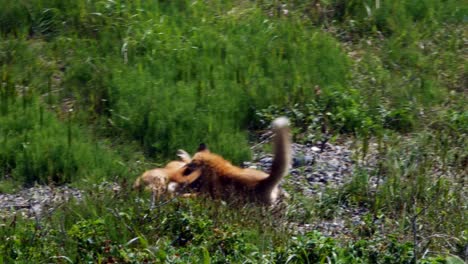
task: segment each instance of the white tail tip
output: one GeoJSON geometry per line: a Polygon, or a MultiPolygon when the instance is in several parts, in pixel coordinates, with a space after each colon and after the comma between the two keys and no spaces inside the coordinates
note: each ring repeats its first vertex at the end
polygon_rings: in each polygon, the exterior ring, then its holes
{"type": "Polygon", "coordinates": [[[286,117],[277,117],[272,123],[273,130],[274,129],[278,129],[286,127],[289,127],[290,123],[288,118],[286,117]]]}

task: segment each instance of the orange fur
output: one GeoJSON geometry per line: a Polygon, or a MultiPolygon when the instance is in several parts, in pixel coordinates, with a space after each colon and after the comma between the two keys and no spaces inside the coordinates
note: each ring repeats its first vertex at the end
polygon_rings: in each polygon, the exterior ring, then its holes
{"type": "Polygon", "coordinates": [[[158,168],[146,171],[140,176],[136,180],[133,186],[134,189],[141,190],[144,188],[152,191],[154,196],[158,197],[167,191],[168,184],[171,182],[175,182],[181,184],[189,184],[196,180],[200,175],[200,173],[194,173],[188,177],[182,177],[177,171],[191,161],[190,155],[183,150],[179,150],[178,155],[183,161],[172,161],[167,164],[164,168],[158,168]]]}
{"type": "Polygon", "coordinates": [[[291,147],[288,120],[285,118],[278,118],[273,123],[275,135],[274,140],[275,154],[270,174],[254,169],[246,169],[235,166],[219,155],[210,152],[201,145],[202,149],[193,156],[192,161],[179,169],[177,178],[186,177],[191,180],[195,179],[191,185],[203,192],[209,192],[213,197],[228,196],[233,194],[239,197],[247,197],[252,200],[267,204],[274,203],[279,194],[279,190],[278,186],[279,182],[287,173],[289,167],[291,156],[291,147]]]}

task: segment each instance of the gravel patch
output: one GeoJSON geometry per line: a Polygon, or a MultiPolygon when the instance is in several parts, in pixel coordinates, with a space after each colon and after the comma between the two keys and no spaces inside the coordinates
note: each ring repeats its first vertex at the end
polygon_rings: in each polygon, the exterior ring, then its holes
{"type": "MultiPolygon", "coordinates": [[[[15,215],[20,215],[27,218],[35,218],[37,219],[52,213],[57,208],[73,199],[77,201],[82,201],[85,194],[83,190],[64,185],[58,187],[42,185],[36,185],[30,188],[26,188],[14,194],[6,194],[0,193],[0,218],[3,218],[15,215]]],[[[93,188],[100,192],[100,190],[111,190],[118,193],[121,189],[121,187],[118,183],[105,181],[98,184],[93,184],[93,188]]]]}
{"type": "MultiPolygon", "coordinates": [[[[351,180],[354,172],[358,168],[365,168],[370,170],[375,168],[376,160],[375,155],[366,156],[366,164],[358,164],[353,158],[354,153],[351,147],[352,141],[349,140],[341,144],[300,144],[294,143],[292,146],[292,162],[290,170],[290,175],[283,180],[283,184],[290,186],[296,194],[298,192],[306,196],[315,197],[320,197],[326,188],[339,188],[351,180]]],[[[342,205],[333,212],[331,219],[321,219],[315,223],[290,223],[292,228],[295,232],[302,233],[313,230],[321,231],[323,235],[336,237],[341,236],[348,236],[352,234],[352,230],[365,224],[361,217],[369,211],[365,208],[353,208],[342,205]]],[[[272,154],[266,154],[260,151],[260,145],[256,145],[254,149],[254,162],[245,162],[242,166],[256,168],[266,171],[270,170],[273,159],[272,154]]],[[[376,185],[377,179],[372,177],[370,180],[371,186],[376,185]]]]}
{"type": "Polygon", "coordinates": [[[37,185],[36,186],[25,189],[13,194],[0,194],[0,217],[6,217],[14,214],[21,215],[24,217],[40,217],[48,213],[50,213],[61,204],[68,202],[72,197],[79,200],[82,200],[82,191],[66,186],[53,187],[37,185]]]}
{"type": "MultiPolygon", "coordinates": [[[[325,187],[337,187],[341,186],[346,182],[350,180],[356,164],[352,159],[353,153],[349,147],[351,143],[350,141],[343,145],[335,145],[327,143],[322,147],[315,145],[292,144],[292,165],[290,171],[291,176],[284,179],[287,183],[295,187],[295,190],[301,192],[305,195],[316,195],[322,192],[325,187]]],[[[273,159],[271,155],[258,152],[254,154],[254,162],[247,162],[242,165],[245,167],[251,167],[266,171],[270,170],[273,159]]]]}

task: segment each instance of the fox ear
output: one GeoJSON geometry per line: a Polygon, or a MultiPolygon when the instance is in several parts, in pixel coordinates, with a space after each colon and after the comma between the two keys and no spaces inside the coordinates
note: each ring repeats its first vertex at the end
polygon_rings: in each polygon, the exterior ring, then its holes
{"type": "Polygon", "coordinates": [[[188,163],[191,161],[191,158],[190,154],[189,154],[184,150],[180,149],[177,151],[177,155],[183,162],[188,163]]]}
{"type": "Polygon", "coordinates": [[[201,151],[209,152],[209,150],[206,145],[205,143],[200,143],[199,148],[198,146],[197,152],[203,152],[201,151]]]}

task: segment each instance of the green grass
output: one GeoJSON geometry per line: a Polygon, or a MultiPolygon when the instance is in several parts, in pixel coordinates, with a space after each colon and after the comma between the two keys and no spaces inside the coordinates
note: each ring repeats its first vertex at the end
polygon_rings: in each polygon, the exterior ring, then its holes
{"type": "Polygon", "coordinates": [[[7,110],[7,115],[0,117],[0,123],[2,138],[2,148],[0,152],[0,163],[4,173],[15,180],[29,185],[36,183],[44,184],[55,183],[60,184],[74,182],[83,179],[90,179],[97,181],[115,179],[125,174],[126,170],[121,158],[117,154],[110,150],[110,146],[93,140],[88,132],[70,121],[59,122],[55,116],[50,113],[36,100],[32,99],[24,105],[24,101],[29,99],[24,98],[4,105],[7,110]]]}
{"type": "Polygon", "coordinates": [[[89,261],[114,261],[132,263],[147,261],[178,263],[209,261],[216,263],[223,262],[284,262],[288,260],[297,263],[324,261],[328,257],[334,260],[347,259],[362,263],[366,263],[374,258],[383,260],[385,256],[400,253],[391,257],[395,264],[402,260],[411,263],[411,245],[403,245],[394,240],[376,242],[390,247],[384,252],[377,252],[369,248],[366,241],[355,245],[339,245],[334,239],[325,237],[317,232],[311,232],[304,236],[295,236],[286,229],[285,219],[279,215],[274,215],[261,208],[244,207],[240,212],[232,210],[229,205],[209,200],[197,200],[177,199],[158,204],[155,210],[149,212],[147,201],[139,199],[125,191],[116,196],[108,191],[99,190],[99,194],[90,196],[83,202],[60,208],[44,222],[25,221],[20,219],[8,221],[9,228],[2,227],[0,235],[7,241],[0,248],[5,261],[25,262],[39,259],[53,261],[57,258],[74,262],[89,261]]]}
{"type": "Polygon", "coordinates": [[[463,256],[467,241],[465,218],[467,206],[465,184],[468,122],[465,45],[467,4],[455,0],[381,1],[286,1],[59,1],[52,0],[15,1],[0,0],[0,193],[35,184],[71,184],[96,193],[83,202],[60,208],[55,214],[40,220],[8,219],[0,227],[2,241],[0,263],[41,261],[64,262],[102,261],[141,262],[147,259],[163,262],[272,262],[313,263],[324,261],[339,263],[413,263],[416,259],[424,263],[442,263],[463,256]],[[237,165],[251,157],[249,141],[278,115],[287,115],[293,122],[294,141],[309,143],[351,137],[356,141],[356,160],[365,163],[371,150],[379,154],[376,170],[358,169],[352,181],[340,188],[328,190],[322,197],[301,197],[292,190],[293,198],[285,210],[274,214],[253,206],[240,208],[201,199],[172,201],[152,212],[146,210],[148,196],[140,199],[126,190],[117,195],[91,187],[103,181],[116,181],[125,185],[146,169],[173,159],[178,148],[192,152],[202,141],[237,165]],[[316,223],[338,215],[337,209],[342,205],[367,208],[366,228],[353,230],[351,237],[335,240],[316,233],[298,236],[283,226],[288,222],[316,223]],[[379,186],[371,186],[369,180],[374,176],[384,180],[379,186]]]}

